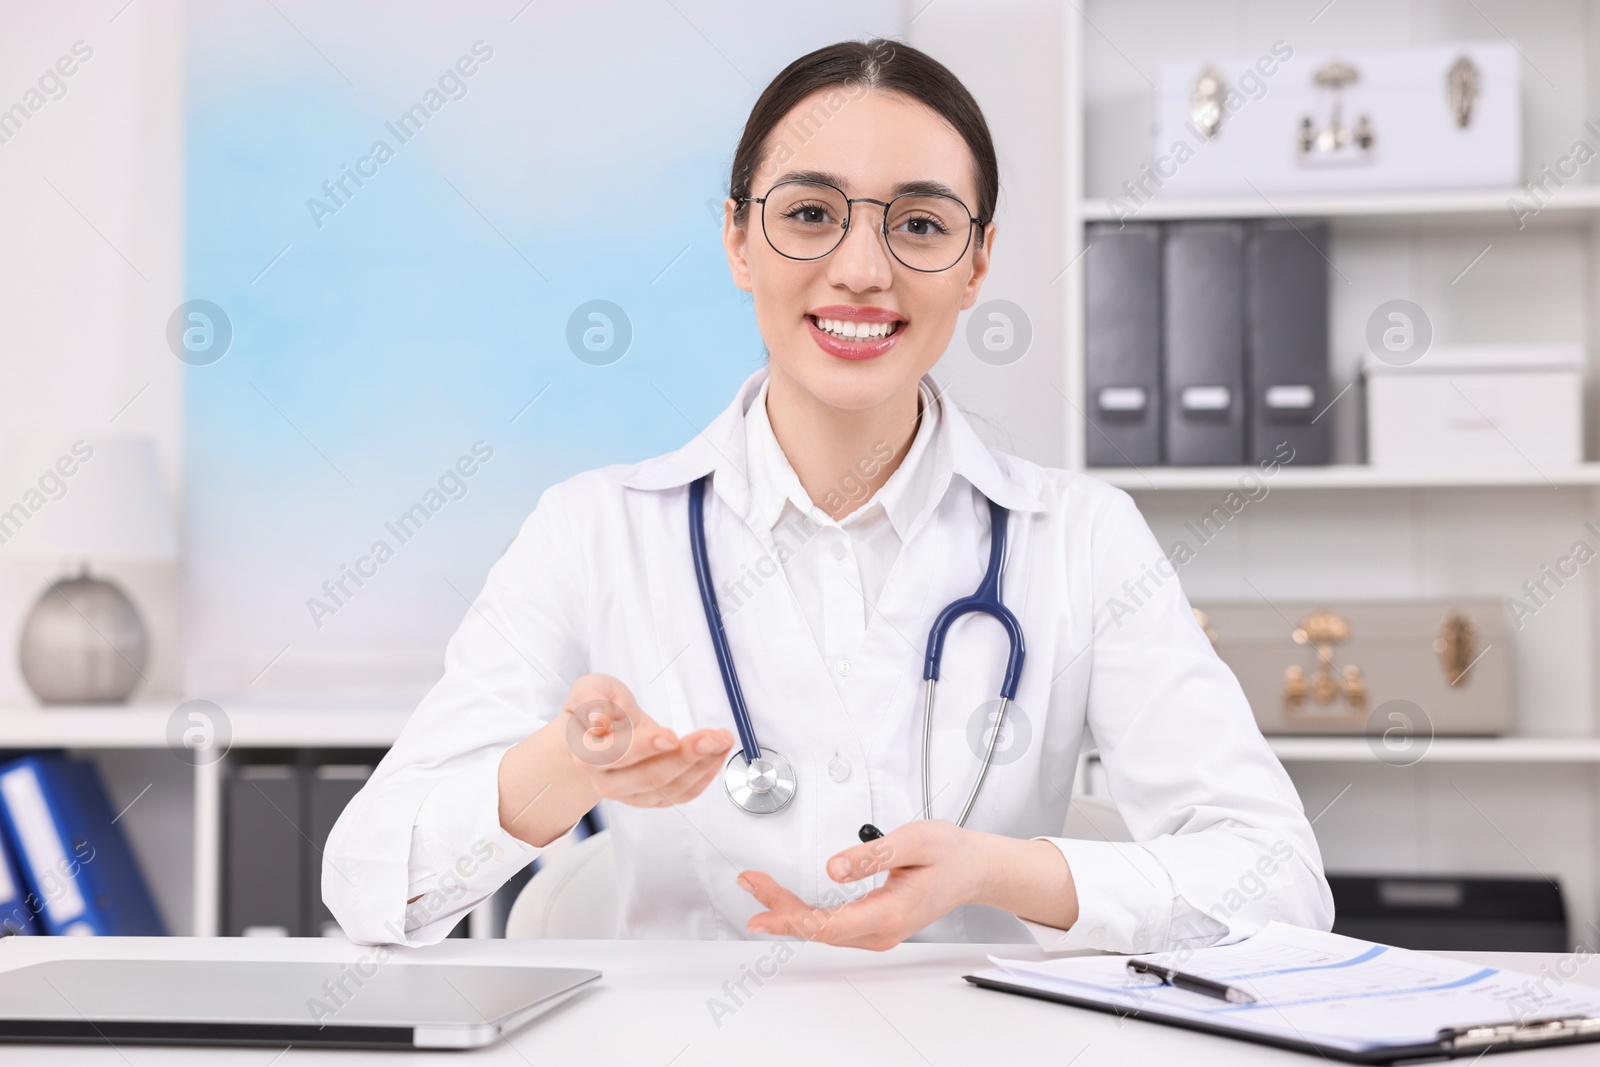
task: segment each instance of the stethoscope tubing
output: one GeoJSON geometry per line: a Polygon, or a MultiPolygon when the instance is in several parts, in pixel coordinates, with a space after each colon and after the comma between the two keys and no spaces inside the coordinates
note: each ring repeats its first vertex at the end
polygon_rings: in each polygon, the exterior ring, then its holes
{"type": "Polygon", "coordinates": [[[1009,646],[1008,662],[1000,692],[1001,697],[1009,701],[1015,699],[1025,655],[1022,627],[1014,615],[1002,602],[1000,588],[1007,537],[1008,515],[1006,508],[991,500],[987,500],[991,520],[990,553],[984,577],[975,593],[950,603],[940,612],[931,628],[925,654],[924,680],[938,680],[945,639],[952,624],[960,617],[975,611],[987,614],[996,619],[1006,629],[1009,646]]]}
{"type": "MultiPolygon", "coordinates": [[[[978,774],[955,823],[965,826],[992,763],[996,745],[1010,703],[1015,699],[1026,654],[1021,624],[1001,600],[1001,583],[1007,539],[1007,509],[991,500],[987,501],[991,515],[990,554],[983,579],[975,593],[952,602],[938,614],[930,630],[924,665],[926,688],[921,755],[923,818],[930,818],[932,799],[930,795],[932,732],[935,687],[938,679],[945,639],[951,626],[959,617],[976,611],[996,619],[1006,631],[1009,651],[1006,671],[1002,682],[998,718],[989,734],[978,774]]],[[[704,526],[704,496],[709,474],[692,481],[689,488],[690,541],[698,588],[718,664],[746,762],[753,763],[762,756],[732,657],[710,573],[704,526]]]]}
{"type": "Polygon", "coordinates": [[[689,532],[698,588],[723,683],[729,702],[745,759],[752,763],[761,757],[761,752],[733,661],[711,577],[706,547],[703,511],[707,475],[689,484],[689,532]]]}

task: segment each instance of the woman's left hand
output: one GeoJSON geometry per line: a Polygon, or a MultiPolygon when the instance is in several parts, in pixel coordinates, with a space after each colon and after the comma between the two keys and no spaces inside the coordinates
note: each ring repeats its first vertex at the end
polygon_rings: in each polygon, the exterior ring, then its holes
{"type": "Polygon", "coordinates": [[[775,934],[875,950],[887,950],[961,905],[979,902],[985,895],[986,851],[994,836],[966,830],[944,820],[916,820],[878,839],[846,849],[830,858],[826,868],[833,881],[848,884],[887,870],[887,881],[854,901],[834,907],[808,905],[766,873],[746,870],[739,877],[739,884],[769,910],[753,916],[747,925],[749,932],[775,934]]]}

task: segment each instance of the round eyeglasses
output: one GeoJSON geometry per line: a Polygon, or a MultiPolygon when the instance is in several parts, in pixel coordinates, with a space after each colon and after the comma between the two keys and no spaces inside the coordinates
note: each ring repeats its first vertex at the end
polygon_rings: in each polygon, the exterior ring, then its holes
{"type": "Polygon", "coordinates": [[[851,198],[831,184],[807,180],[791,180],[775,184],[764,197],[741,197],[741,202],[761,204],[763,232],[774,250],[787,258],[804,261],[817,260],[829,254],[841,244],[850,227],[854,203],[870,203],[884,208],[882,231],[887,247],[896,260],[914,271],[933,273],[949,269],[961,260],[970,242],[973,224],[982,224],[959,199],[944,194],[915,192],[902,194],[887,202],[867,197],[851,198]]]}

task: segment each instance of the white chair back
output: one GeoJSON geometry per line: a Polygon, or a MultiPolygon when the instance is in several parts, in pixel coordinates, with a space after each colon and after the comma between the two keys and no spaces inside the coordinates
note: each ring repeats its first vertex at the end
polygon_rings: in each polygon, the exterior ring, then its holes
{"type": "Polygon", "coordinates": [[[620,908],[615,861],[610,831],[603,830],[547,858],[541,856],[541,868],[519,894],[507,916],[506,938],[574,939],[608,939],[618,936],[620,908]]]}

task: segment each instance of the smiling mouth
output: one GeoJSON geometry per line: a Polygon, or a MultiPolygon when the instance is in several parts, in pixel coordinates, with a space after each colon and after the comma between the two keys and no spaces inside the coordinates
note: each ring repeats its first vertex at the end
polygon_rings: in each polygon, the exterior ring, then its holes
{"type": "Polygon", "coordinates": [[[829,318],[820,318],[814,315],[807,315],[808,320],[821,331],[838,340],[859,343],[869,343],[883,340],[898,333],[905,324],[902,319],[891,323],[861,322],[829,318]]]}

